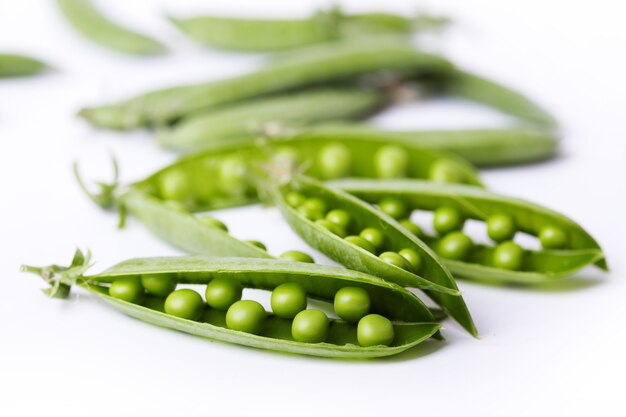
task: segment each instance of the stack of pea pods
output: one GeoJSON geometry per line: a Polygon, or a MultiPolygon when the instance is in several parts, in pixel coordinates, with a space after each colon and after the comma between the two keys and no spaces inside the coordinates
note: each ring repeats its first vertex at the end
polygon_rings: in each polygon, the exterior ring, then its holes
{"type": "MultiPolygon", "coordinates": [[[[67,298],[73,285],[85,289],[130,316],[152,324],[226,342],[270,350],[336,358],[367,358],[394,355],[430,339],[443,339],[440,321],[449,316],[474,337],[479,333],[455,280],[518,285],[534,285],[562,279],[589,265],[609,270],[600,246],[587,231],[568,217],[540,205],[487,190],[480,179],[477,167],[533,163],[554,157],[558,147],[555,118],[519,92],[458,67],[445,58],[416,48],[409,36],[442,24],[446,19],[404,17],[385,13],[351,15],[334,8],[300,20],[257,20],[204,16],[171,19],[189,37],[210,47],[240,51],[277,53],[264,68],[241,76],[149,92],[118,103],[83,108],[79,114],[95,127],[120,130],[151,128],[159,146],[184,153],[177,161],[134,183],[119,185],[116,163],[114,181],[93,191],[74,168],[80,186],[99,207],[119,210],[121,227],[129,214],[160,238],[190,255],[181,257],[159,257],[126,260],[98,274],[87,274],[91,255],[78,250],[69,266],[23,267],[24,271],[39,274],[50,286],[46,292],[52,297],[67,298]],[[511,128],[425,131],[382,131],[361,121],[366,117],[393,104],[416,88],[429,96],[454,96],[488,105],[517,119],[511,128]],[[309,254],[293,250],[273,256],[260,241],[243,241],[232,235],[226,225],[206,212],[258,203],[275,204],[290,227],[308,244],[342,266],[318,265],[309,254]],[[271,312],[242,292],[247,287],[271,291],[271,312]],[[486,234],[478,245],[463,229],[468,220],[484,222],[486,234]],[[516,237],[523,233],[537,244],[524,248],[516,237]],[[203,296],[189,285],[201,287],[203,296]]],[[[159,45],[113,25],[99,25],[113,34],[92,33],[93,26],[84,24],[85,12],[100,20],[96,10],[77,10],[74,0],[60,0],[60,4],[69,21],[84,22],[78,29],[94,40],[139,54],[161,51],[159,45]]]]}

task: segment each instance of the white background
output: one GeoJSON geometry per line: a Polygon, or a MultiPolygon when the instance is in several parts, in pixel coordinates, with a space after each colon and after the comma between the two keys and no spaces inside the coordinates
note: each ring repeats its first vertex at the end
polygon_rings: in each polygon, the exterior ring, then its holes
{"type": "MultiPolygon", "coordinates": [[[[124,180],[137,179],[175,158],[155,148],[146,133],[121,134],[95,131],[73,116],[80,106],[125,97],[133,93],[170,84],[230,76],[254,68],[263,58],[204,50],[178,35],[161,16],[203,10],[243,15],[300,16],[313,9],[315,2],[233,1],[204,5],[188,1],[98,1],[111,15],[165,41],[174,51],[165,57],[141,59],[114,54],[84,41],[63,23],[50,1],[0,1],[0,50],[31,53],[53,63],[58,72],[40,77],[0,81],[0,280],[0,416],[35,415],[232,415],[445,415],[490,416],[626,415],[623,397],[626,368],[626,296],[624,243],[626,207],[624,196],[626,75],[624,12],[619,1],[469,0],[420,2],[427,10],[452,15],[456,26],[431,46],[459,63],[517,87],[552,110],[563,123],[562,157],[546,164],[484,172],[484,180],[493,189],[539,202],[573,217],[591,231],[603,245],[613,269],[609,275],[590,269],[560,284],[539,288],[501,288],[459,283],[482,336],[475,341],[451,322],[446,322],[446,343],[431,342],[390,360],[344,362],[278,354],[209,341],[150,326],[124,316],[85,294],[67,301],[48,300],[38,291],[44,284],[35,277],[16,273],[20,263],[43,264],[68,262],[76,245],[92,249],[99,269],[130,257],[177,254],[132,220],[125,231],[115,230],[115,215],[103,213],[82,196],[71,176],[70,163],[77,158],[90,179],[108,179],[110,152],[118,155],[124,180]]],[[[400,108],[376,118],[380,125],[390,128],[502,125],[507,120],[483,109],[439,101],[400,108]]],[[[275,254],[289,248],[307,249],[273,210],[253,207],[218,214],[238,237],[262,239],[275,254]]],[[[367,2],[347,2],[354,10],[379,7],[410,13],[416,4],[401,1],[367,2]]]]}

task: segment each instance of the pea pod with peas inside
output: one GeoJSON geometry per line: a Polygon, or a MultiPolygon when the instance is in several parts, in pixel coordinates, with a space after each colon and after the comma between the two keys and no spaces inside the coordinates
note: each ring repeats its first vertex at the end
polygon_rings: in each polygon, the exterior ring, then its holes
{"type": "Polygon", "coordinates": [[[413,210],[433,211],[433,227],[439,236],[427,236],[417,228],[415,232],[441,255],[444,263],[456,277],[505,283],[525,283],[529,284],[546,282],[570,275],[583,267],[594,264],[603,269],[608,269],[604,255],[599,245],[588,232],[574,221],[559,213],[523,200],[507,197],[479,188],[461,185],[435,185],[428,182],[404,179],[375,181],[355,179],[343,179],[329,183],[373,204],[377,204],[392,199],[403,202],[409,209],[407,219],[413,210]],[[462,232],[466,218],[485,222],[487,234],[496,245],[479,244],[475,246],[469,237],[462,232]],[[536,237],[543,248],[539,250],[525,249],[513,240],[518,232],[536,237]]]}
{"type": "Polygon", "coordinates": [[[439,335],[440,325],[435,323],[430,312],[415,295],[400,287],[369,275],[337,267],[264,259],[250,259],[243,262],[237,258],[176,257],[133,259],[123,262],[95,275],[85,275],[89,265],[89,257],[78,251],[70,267],[22,267],[22,271],[34,273],[44,278],[51,287],[47,291],[49,295],[66,297],[71,287],[76,285],[90,292],[125,314],[151,324],[215,340],[269,350],[335,358],[367,358],[393,355],[411,348],[431,337],[439,335]],[[320,309],[305,310],[309,298],[341,306],[340,311],[361,312],[356,320],[329,319],[320,309]],[[261,289],[279,293],[272,305],[281,315],[269,313],[255,300],[242,298],[242,288],[261,289]],[[193,288],[175,289],[178,284],[200,285],[206,291],[207,303],[193,288]],[[359,298],[340,296],[339,292],[361,294],[366,297],[366,308],[359,298]],[[305,295],[304,305],[294,294],[305,295]],[[285,307],[291,312],[285,317],[285,307]],[[59,288],[66,288],[60,295],[59,288]]]}
{"type": "MultiPolygon", "coordinates": [[[[337,189],[327,187],[315,180],[302,176],[298,176],[283,184],[275,194],[275,202],[289,225],[305,241],[331,258],[349,268],[371,274],[403,286],[421,289],[474,336],[477,332],[470,314],[451,274],[442,264],[432,250],[423,242],[404,228],[391,216],[380,212],[361,200],[337,189]]],[[[404,217],[403,207],[396,207],[393,216],[398,219],[404,217]]]]}

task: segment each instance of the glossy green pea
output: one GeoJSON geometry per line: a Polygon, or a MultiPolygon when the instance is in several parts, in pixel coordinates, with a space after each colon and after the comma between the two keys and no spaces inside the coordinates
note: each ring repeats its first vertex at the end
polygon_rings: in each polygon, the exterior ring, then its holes
{"type": "Polygon", "coordinates": [[[332,233],[342,238],[346,237],[347,233],[345,229],[342,227],[330,221],[323,219],[319,219],[321,220],[316,220],[315,223],[316,224],[325,228],[331,232],[332,233]]]}
{"type": "Polygon", "coordinates": [[[222,191],[227,194],[240,194],[247,186],[248,165],[244,159],[237,155],[232,155],[226,157],[221,160],[218,168],[219,186],[222,191]]]}
{"type": "Polygon", "coordinates": [[[459,231],[454,231],[443,237],[436,246],[438,254],[447,259],[456,260],[465,260],[468,256],[472,248],[473,243],[467,235],[459,231]]]}
{"type": "Polygon", "coordinates": [[[292,335],[295,341],[306,343],[320,343],[326,340],[329,326],[329,321],[325,313],[319,310],[310,309],[299,312],[294,318],[292,324],[292,335]]]}
{"type": "Polygon", "coordinates": [[[422,236],[423,232],[421,227],[418,225],[414,223],[409,219],[404,219],[399,222],[401,226],[408,230],[409,232],[418,237],[422,236]]]}
{"type": "Polygon", "coordinates": [[[406,248],[399,251],[398,254],[404,258],[411,266],[411,270],[415,273],[419,272],[422,267],[423,263],[421,256],[414,250],[409,248],[406,248]]]}
{"type": "Polygon", "coordinates": [[[368,313],[370,309],[371,302],[369,294],[365,289],[357,287],[345,287],[336,292],[334,299],[334,305],[335,313],[341,318],[347,321],[356,322],[368,313]]]}
{"type": "Polygon", "coordinates": [[[323,216],[325,215],[328,209],[327,204],[324,200],[321,199],[316,197],[311,197],[313,198],[307,198],[303,204],[300,206],[304,208],[309,208],[316,211],[322,215],[323,216]]]}
{"type": "Polygon", "coordinates": [[[380,230],[375,228],[370,227],[362,230],[359,236],[363,239],[367,241],[376,249],[381,249],[385,242],[385,237],[380,230]]]}
{"type": "Polygon", "coordinates": [[[378,314],[370,314],[360,319],[357,328],[357,338],[360,345],[366,347],[380,345],[388,346],[393,342],[395,335],[394,327],[390,320],[378,314]]]}
{"type": "Polygon", "coordinates": [[[342,209],[334,209],[329,211],[326,216],[326,220],[336,224],[342,228],[346,229],[350,226],[351,220],[351,215],[346,211],[342,209]]]}
{"type": "Polygon", "coordinates": [[[429,170],[428,177],[432,182],[447,183],[458,183],[463,182],[464,174],[456,162],[448,159],[440,159],[432,164],[429,170]]]}
{"type": "Polygon", "coordinates": [[[281,259],[296,262],[310,263],[314,263],[314,259],[306,253],[300,251],[290,250],[292,251],[287,251],[283,253],[278,257],[281,259]]]}
{"type": "Polygon", "coordinates": [[[141,283],[145,290],[150,294],[161,297],[165,297],[175,290],[177,283],[177,279],[175,275],[167,274],[147,274],[141,276],[141,283]]]}
{"type": "Polygon", "coordinates": [[[213,217],[209,216],[204,216],[199,218],[199,221],[203,224],[223,230],[224,232],[228,232],[228,228],[224,223],[217,219],[213,217]]]}
{"type": "Polygon", "coordinates": [[[254,334],[260,333],[263,327],[266,316],[266,312],[261,304],[252,300],[240,300],[231,305],[226,314],[226,324],[229,329],[254,334]]]}
{"type": "Polygon", "coordinates": [[[511,241],[507,241],[501,243],[494,249],[492,263],[497,268],[516,271],[522,269],[524,251],[521,246],[511,241]]]}
{"type": "Polygon", "coordinates": [[[218,277],[209,282],[205,291],[205,298],[208,305],[212,308],[219,310],[225,311],[242,297],[242,286],[236,281],[218,277]]]}
{"type": "Polygon", "coordinates": [[[514,219],[510,215],[503,213],[497,213],[488,217],[486,221],[488,237],[497,242],[501,242],[513,239],[516,232],[516,227],[514,219]]]}
{"type": "Polygon", "coordinates": [[[357,236],[351,235],[344,238],[347,242],[359,247],[373,254],[376,254],[376,249],[371,243],[359,236],[357,236]]]}
{"type": "Polygon", "coordinates": [[[441,206],[435,210],[433,218],[433,227],[439,234],[444,235],[453,231],[462,230],[465,220],[456,208],[449,206],[441,206]]]}
{"type": "Polygon", "coordinates": [[[320,211],[314,207],[305,205],[302,205],[297,209],[298,213],[299,213],[307,219],[311,221],[315,221],[322,220],[324,217],[324,213],[320,211]]]}
{"type": "Polygon", "coordinates": [[[174,316],[190,320],[196,320],[202,312],[204,305],[202,298],[196,291],[189,289],[178,289],[169,294],[165,301],[164,308],[166,313],[174,316]]]}
{"type": "Polygon", "coordinates": [[[257,240],[247,240],[245,242],[254,246],[264,251],[267,251],[267,248],[265,244],[257,240]]]}
{"type": "Polygon", "coordinates": [[[379,210],[393,218],[398,219],[406,217],[408,213],[408,209],[406,203],[400,199],[393,197],[388,197],[381,200],[378,204],[379,210]]]}
{"type": "Polygon", "coordinates": [[[160,193],[163,199],[168,200],[183,201],[187,199],[191,193],[190,180],[186,173],[180,170],[171,170],[162,175],[160,179],[160,193]]]}
{"type": "Polygon", "coordinates": [[[294,208],[296,208],[300,206],[306,201],[306,197],[302,194],[296,191],[290,191],[285,197],[286,202],[290,206],[294,208]]]}
{"type": "Polygon", "coordinates": [[[387,251],[379,255],[379,258],[389,264],[408,271],[412,270],[410,263],[402,256],[395,252],[387,251]]]}
{"type": "Polygon", "coordinates": [[[385,145],[377,150],[374,156],[374,164],[377,178],[400,178],[408,176],[410,159],[408,152],[404,148],[394,145],[385,145]]]}
{"type": "Polygon", "coordinates": [[[110,296],[132,303],[137,304],[141,302],[144,296],[144,289],[141,284],[140,280],[135,277],[130,277],[128,278],[120,278],[111,283],[108,291],[110,296]]]}
{"type": "Polygon", "coordinates": [[[565,232],[561,229],[557,227],[548,225],[542,228],[539,233],[539,237],[542,247],[549,249],[564,249],[567,245],[567,236],[565,232]]]}
{"type": "Polygon", "coordinates": [[[300,312],[307,308],[307,297],[306,292],[302,286],[298,283],[288,282],[280,285],[273,290],[271,296],[271,306],[272,310],[276,316],[287,319],[292,319],[300,312]]]}
{"type": "Polygon", "coordinates": [[[317,160],[321,178],[328,179],[340,178],[349,174],[352,161],[351,160],[352,158],[350,150],[347,146],[340,143],[331,143],[320,149],[317,160]]]}

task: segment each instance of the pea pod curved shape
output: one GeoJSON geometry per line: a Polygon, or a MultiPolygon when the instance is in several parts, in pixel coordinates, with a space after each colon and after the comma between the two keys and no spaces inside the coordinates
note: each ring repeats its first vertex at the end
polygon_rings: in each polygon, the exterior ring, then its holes
{"type": "Polygon", "coordinates": [[[163,44],[151,38],[121,26],[105,17],[99,10],[97,10],[89,0],[57,0],[57,4],[65,19],[69,23],[79,32],[85,37],[98,44],[105,47],[116,51],[134,55],[155,55],[163,53],[166,49],[163,44]]]}
{"type": "Polygon", "coordinates": [[[49,69],[48,65],[37,59],[28,56],[17,54],[0,53],[0,78],[28,76],[34,75],[45,71],[49,69]]]}
{"type": "Polygon", "coordinates": [[[332,186],[342,189],[369,202],[374,203],[382,198],[392,196],[408,201],[414,209],[433,210],[443,205],[456,207],[465,217],[478,220],[485,220],[490,214],[503,213],[511,216],[520,231],[536,236],[543,226],[552,225],[560,228],[566,232],[570,249],[527,251],[522,271],[510,271],[494,268],[491,264],[492,247],[479,245],[474,255],[475,263],[446,260],[444,262],[454,275],[460,277],[504,282],[527,283],[538,283],[552,280],[567,276],[588,265],[594,264],[603,269],[608,269],[605,257],[600,246],[592,236],[576,222],[561,214],[536,204],[519,199],[507,197],[480,188],[460,185],[436,185],[427,182],[414,180],[392,180],[374,181],[355,179],[331,181],[332,186]]]}
{"type": "Polygon", "coordinates": [[[97,275],[84,275],[88,265],[74,262],[71,268],[63,268],[56,266],[46,268],[22,267],[23,271],[32,272],[42,276],[53,288],[61,284],[67,286],[78,285],[101,298],[123,313],[151,324],[219,341],[275,351],[335,358],[369,358],[393,355],[404,351],[437,334],[440,328],[439,324],[433,322],[431,313],[416,296],[400,287],[371,276],[341,268],[274,260],[252,259],[243,263],[237,258],[174,257],[135,259],[123,262],[97,275]],[[328,340],[322,343],[304,343],[294,341],[289,334],[290,327],[288,321],[270,316],[266,322],[265,328],[258,336],[225,328],[220,317],[214,317],[204,314],[203,321],[194,321],[175,317],[160,311],[158,300],[148,300],[142,306],[108,296],[106,284],[119,277],[139,277],[145,274],[176,274],[180,283],[195,284],[206,284],[215,277],[237,281],[245,287],[271,289],[285,282],[299,282],[310,296],[330,301],[336,291],[345,286],[358,286],[368,291],[372,300],[372,310],[386,315],[392,320],[396,335],[392,346],[360,347],[356,342],[354,325],[331,319],[328,340]]]}
{"type": "Polygon", "coordinates": [[[470,314],[451,274],[441,263],[438,258],[428,246],[403,228],[393,219],[353,196],[334,188],[327,187],[318,181],[302,176],[292,178],[288,184],[281,186],[280,191],[275,194],[276,203],[286,221],[299,236],[313,247],[319,250],[332,259],[351,269],[371,274],[406,287],[420,288],[434,301],[445,310],[470,333],[476,337],[477,332],[470,314]],[[386,263],[375,255],[348,242],[324,228],[307,219],[285,201],[284,197],[288,191],[298,191],[310,197],[317,197],[327,202],[330,207],[344,210],[350,213],[359,230],[368,227],[378,228],[387,236],[388,250],[396,251],[407,248],[415,250],[425,263],[419,275],[386,263]]]}

